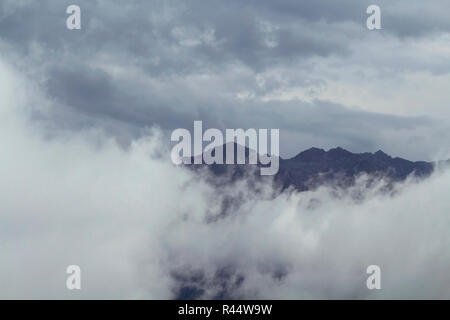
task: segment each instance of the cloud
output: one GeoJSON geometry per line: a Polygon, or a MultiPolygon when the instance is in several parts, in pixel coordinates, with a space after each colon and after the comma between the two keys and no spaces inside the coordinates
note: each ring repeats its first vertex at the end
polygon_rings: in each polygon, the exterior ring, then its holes
{"type": "Polygon", "coordinates": [[[75,129],[100,128],[126,146],[134,139],[145,135],[145,127],[159,126],[165,134],[176,128],[187,128],[196,120],[202,120],[212,128],[268,127],[281,129],[282,155],[287,157],[313,145],[325,148],[340,145],[356,152],[374,151],[380,149],[407,158],[427,160],[448,149],[447,93],[448,77],[446,63],[449,26],[440,1],[427,4],[417,1],[381,1],[383,31],[370,33],[365,27],[366,9],[371,1],[287,1],[267,1],[193,1],[188,4],[180,1],[131,1],[125,5],[119,1],[79,1],[82,12],[82,30],[70,31],[65,28],[66,8],[71,2],[4,1],[0,6],[0,45],[3,57],[38,85],[58,107],[46,115],[49,125],[75,129]],[[337,113],[339,125],[334,125],[337,113]]]}
{"type": "Polygon", "coordinates": [[[365,191],[365,201],[356,204],[347,193],[335,198],[336,190],[326,187],[302,194],[285,193],[273,198],[270,185],[258,185],[265,192],[255,194],[246,180],[239,185],[215,189],[190,172],[171,166],[168,133],[175,128],[191,128],[194,120],[202,120],[207,128],[281,128],[281,156],[288,157],[312,146],[327,148],[341,146],[356,152],[383,150],[389,154],[420,160],[448,158],[449,139],[448,88],[449,83],[448,44],[450,27],[443,0],[430,2],[417,1],[380,1],[383,31],[370,33],[365,27],[366,9],[372,1],[237,1],[129,1],[79,1],[82,11],[82,31],[70,31],[65,28],[66,8],[72,1],[4,1],[0,3],[0,149],[0,253],[0,297],[5,298],[331,298],[449,298],[448,211],[449,171],[440,172],[419,185],[411,181],[396,187],[396,196],[379,195],[378,186],[365,191]],[[65,268],[71,263],[82,266],[82,291],[76,293],[65,290],[65,268]],[[370,292],[365,288],[365,268],[372,263],[382,267],[382,291],[370,292]]]}
{"type": "Polygon", "coordinates": [[[223,297],[248,298],[450,298],[448,289],[450,258],[448,251],[449,205],[447,198],[450,181],[450,171],[442,171],[420,184],[410,181],[398,186],[394,196],[379,194],[383,181],[371,189],[362,189],[364,178],[354,188],[365,193],[364,202],[356,202],[345,191],[336,198],[336,190],[325,187],[306,193],[284,193],[274,198],[268,196],[271,192],[270,185],[262,185],[263,194],[254,194],[246,184],[214,189],[188,171],[172,165],[158,128],[147,131],[147,136],[134,140],[128,149],[121,148],[111,136],[99,129],[70,130],[59,127],[47,127],[34,117],[37,104],[40,114],[50,113],[57,106],[33,81],[3,62],[0,66],[0,94],[3,98],[0,111],[0,146],[2,150],[0,161],[0,241],[3,262],[0,266],[0,297],[5,298],[166,298],[193,296],[199,298],[223,297]],[[65,289],[65,268],[72,263],[80,265],[82,272],[82,290],[74,293],[65,289]],[[382,290],[374,292],[365,289],[366,267],[371,264],[380,265],[382,272],[382,290]],[[220,220],[208,218],[221,212],[221,203],[229,197],[239,197],[243,202],[220,220]]]}

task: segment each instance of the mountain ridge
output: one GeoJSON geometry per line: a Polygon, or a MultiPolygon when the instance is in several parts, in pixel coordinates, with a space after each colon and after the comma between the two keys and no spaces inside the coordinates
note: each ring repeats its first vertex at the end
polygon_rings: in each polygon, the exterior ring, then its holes
{"type": "MultiPolygon", "coordinates": [[[[284,159],[279,156],[279,170],[274,176],[274,181],[284,189],[292,187],[298,191],[307,191],[328,182],[333,181],[344,187],[352,185],[360,174],[367,174],[373,177],[382,177],[393,182],[403,181],[410,176],[417,178],[425,178],[431,175],[437,162],[413,161],[398,157],[393,157],[380,150],[374,152],[354,153],[341,147],[332,148],[327,151],[316,146],[302,151],[290,158],[284,159]]],[[[245,147],[246,164],[217,164],[207,165],[205,163],[189,165],[197,169],[207,166],[214,176],[220,176],[229,175],[231,181],[244,177],[252,168],[261,166],[261,164],[252,165],[248,164],[249,148],[245,147]]],[[[226,153],[226,144],[222,145],[224,160],[226,153]]],[[[234,143],[235,152],[238,144],[234,143]]]]}

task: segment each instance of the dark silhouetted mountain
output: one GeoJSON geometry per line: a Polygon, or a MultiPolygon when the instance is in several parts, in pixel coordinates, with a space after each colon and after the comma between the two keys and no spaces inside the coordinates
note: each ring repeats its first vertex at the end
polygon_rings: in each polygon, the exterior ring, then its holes
{"type": "MultiPolygon", "coordinates": [[[[393,158],[380,150],[374,153],[353,153],[338,147],[327,151],[317,148],[310,148],[289,159],[280,159],[279,171],[274,178],[275,182],[280,185],[282,189],[293,187],[299,191],[305,191],[331,181],[337,185],[345,187],[351,185],[360,174],[367,174],[373,177],[381,177],[393,182],[403,181],[408,177],[423,178],[429,176],[434,170],[435,163],[420,161],[415,162],[397,157],[393,158]]],[[[251,170],[259,168],[260,164],[254,165],[228,165],[214,164],[207,166],[209,171],[215,176],[229,176],[231,180],[239,179],[250,172],[255,175],[259,175],[259,170],[251,170]]],[[[206,164],[192,165],[195,169],[204,168],[206,164]]],[[[245,147],[246,163],[248,162],[249,149],[245,147]]],[[[226,148],[224,144],[223,148],[224,160],[226,156],[226,148]]],[[[237,146],[235,143],[235,161],[237,146]]],[[[259,177],[263,180],[267,177],[259,177]]]]}
{"type": "Polygon", "coordinates": [[[427,177],[433,172],[434,164],[430,162],[425,162],[421,161],[415,162],[410,161],[397,157],[393,158],[380,150],[374,153],[353,153],[339,147],[326,151],[322,149],[312,148],[302,152],[290,159],[280,161],[280,169],[275,179],[285,187],[293,186],[300,191],[307,190],[322,183],[332,180],[345,186],[351,184],[357,176],[364,173],[375,177],[383,177],[393,181],[402,181],[411,175],[415,177],[427,177]]]}
{"type": "MultiPolygon", "coordinates": [[[[204,177],[215,187],[219,189],[220,196],[210,199],[213,209],[207,214],[206,222],[211,223],[240,212],[241,207],[247,200],[246,195],[242,195],[242,191],[228,193],[226,189],[234,187],[233,183],[237,180],[244,182],[250,192],[254,191],[263,199],[270,199],[277,196],[282,190],[305,191],[314,189],[324,184],[344,188],[339,190],[350,191],[349,195],[356,201],[364,200],[364,188],[345,189],[354,184],[358,176],[366,174],[368,178],[362,180],[365,186],[370,187],[372,182],[377,182],[379,177],[386,180],[377,191],[384,193],[395,192],[394,183],[402,181],[409,177],[414,177],[418,179],[428,177],[433,171],[436,163],[419,161],[415,162],[399,158],[393,158],[380,150],[374,153],[353,153],[338,147],[327,151],[317,148],[308,149],[289,159],[280,159],[279,170],[275,177],[259,176],[259,164],[227,165],[216,164],[210,165],[203,164],[189,165],[191,169],[205,173],[204,177]],[[266,194],[257,189],[265,184],[257,183],[267,179],[279,186],[266,194]],[[248,175],[250,179],[240,180],[248,175]]],[[[236,297],[235,293],[246,281],[245,276],[232,266],[217,266],[216,270],[205,272],[202,268],[194,269],[190,266],[173,270],[171,276],[176,284],[173,289],[176,299],[201,299],[205,297],[216,299],[228,299],[236,297]]],[[[288,273],[287,268],[281,265],[268,268],[268,273],[274,280],[282,280],[288,273]]],[[[308,207],[313,209],[321,204],[321,199],[315,198],[309,200],[308,207]]],[[[245,147],[246,164],[251,150],[245,147]]],[[[226,156],[226,148],[224,144],[223,149],[224,161],[226,156]]],[[[234,147],[235,161],[237,148],[235,143],[234,147]]],[[[336,197],[340,196],[341,192],[336,192],[336,197]]],[[[450,160],[445,163],[450,166],[450,160]]]]}

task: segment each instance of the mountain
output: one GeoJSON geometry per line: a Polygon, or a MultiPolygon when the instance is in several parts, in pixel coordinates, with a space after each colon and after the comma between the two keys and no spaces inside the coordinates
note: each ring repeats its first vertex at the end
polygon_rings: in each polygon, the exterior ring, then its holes
{"type": "Polygon", "coordinates": [[[414,162],[397,157],[393,158],[380,150],[374,153],[353,153],[339,147],[327,151],[316,148],[311,148],[300,153],[296,156],[290,159],[280,161],[280,169],[276,178],[285,187],[294,186],[297,190],[302,191],[310,189],[311,187],[331,180],[339,182],[342,186],[352,184],[357,176],[364,173],[374,177],[383,177],[393,182],[402,181],[411,175],[418,178],[428,177],[434,171],[434,163],[421,161],[414,162]]]}
{"type": "MultiPolygon", "coordinates": [[[[254,165],[222,165],[218,164],[208,165],[204,164],[188,165],[190,169],[204,173],[208,182],[218,189],[221,196],[211,198],[211,208],[206,217],[206,223],[212,223],[238,212],[249,198],[238,189],[236,193],[230,191],[234,191],[234,182],[250,175],[251,179],[243,181],[250,192],[259,192],[259,181],[269,179],[279,186],[267,194],[261,192],[258,199],[271,199],[277,196],[279,192],[289,188],[299,192],[313,189],[325,184],[345,188],[354,184],[358,176],[365,173],[370,177],[363,182],[370,183],[384,177],[387,183],[382,185],[379,191],[389,193],[394,190],[393,183],[402,181],[411,176],[420,179],[428,177],[433,171],[436,163],[420,161],[415,162],[396,157],[392,157],[380,150],[374,153],[353,153],[339,147],[327,151],[317,148],[310,148],[289,159],[279,159],[279,171],[274,177],[258,175],[260,164],[254,165]]],[[[240,287],[245,278],[239,271],[231,266],[220,266],[213,273],[205,272],[201,269],[181,268],[174,270],[171,275],[175,280],[177,284],[174,291],[177,299],[200,299],[209,288],[216,288],[216,292],[212,299],[231,299],[233,290],[240,287]]],[[[356,201],[364,200],[364,189],[356,188],[348,194],[356,201]]],[[[274,270],[273,278],[282,279],[288,274],[283,266],[274,270]]],[[[314,208],[320,205],[323,200],[315,197],[308,200],[308,208],[314,208]]],[[[245,152],[247,163],[250,150],[246,147],[245,152]]],[[[226,148],[224,144],[223,149],[224,159],[226,154],[226,148]]],[[[340,192],[336,192],[336,196],[340,197],[340,192]]],[[[236,143],[234,149],[236,155],[236,143]]]]}
{"type": "MultiPolygon", "coordinates": [[[[392,182],[402,181],[411,176],[418,178],[428,177],[434,171],[435,163],[422,161],[415,162],[397,157],[392,157],[380,150],[374,153],[353,153],[342,148],[338,147],[327,151],[317,148],[310,148],[289,159],[280,158],[279,169],[273,180],[283,189],[291,187],[299,191],[306,191],[317,187],[322,184],[332,182],[343,187],[352,185],[357,177],[363,173],[375,178],[382,177],[392,182]]],[[[201,164],[199,165],[190,165],[196,170],[206,167],[215,177],[226,176],[232,181],[241,178],[250,172],[258,176],[258,171],[252,170],[262,165],[225,165],[215,164],[211,165],[201,164]]],[[[250,149],[245,148],[247,162],[250,149]]],[[[226,149],[224,144],[223,149],[225,159],[226,149]]],[[[263,180],[268,177],[258,177],[263,180]]],[[[237,147],[235,143],[235,152],[237,147]]]]}

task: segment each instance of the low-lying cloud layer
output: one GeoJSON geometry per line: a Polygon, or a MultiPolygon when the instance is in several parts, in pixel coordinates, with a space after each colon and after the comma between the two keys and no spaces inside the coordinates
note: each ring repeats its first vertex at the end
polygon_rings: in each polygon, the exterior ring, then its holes
{"type": "Polygon", "coordinates": [[[54,112],[54,102],[32,82],[3,62],[0,66],[0,148],[2,152],[0,159],[0,298],[174,298],[189,295],[199,298],[223,297],[240,298],[450,298],[450,256],[448,231],[450,227],[448,192],[450,185],[450,171],[438,172],[423,183],[407,182],[399,186],[395,196],[381,195],[376,187],[365,191],[365,201],[357,203],[349,196],[336,197],[330,188],[325,187],[306,193],[284,193],[273,199],[261,198],[244,187],[225,188],[219,193],[185,170],[172,165],[158,128],[148,129],[146,137],[135,140],[125,149],[100,129],[74,131],[52,125],[41,117],[54,112]],[[65,288],[65,268],[71,264],[80,265],[82,272],[82,291],[72,292],[65,288]],[[208,217],[220,211],[218,204],[227,197],[237,195],[246,201],[231,214],[211,221],[208,217]],[[366,267],[372,264],[380,265],[382,272],[382,291],[369,291],[366,287],[366,267]]]}

